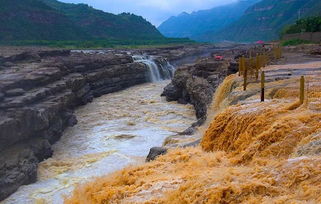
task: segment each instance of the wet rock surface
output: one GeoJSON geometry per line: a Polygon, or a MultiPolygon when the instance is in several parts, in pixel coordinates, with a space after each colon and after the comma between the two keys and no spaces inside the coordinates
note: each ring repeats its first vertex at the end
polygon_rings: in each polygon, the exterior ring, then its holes
{"type": "Polygon", "coordinates": [[[60,50],[54,51],[25,52],[2,59],[10,66],[1,69],[0,80],[0,110],[1,114],[0,127],[0,160],[2,165],[0,169],[0,199],[3,199],[15,191],[20,185],[28,184],[36,180],[37,163],[52,155],[51,147],[61,136],[66,127],[75,125],[77,121],[73,113],[74,108],[92,101],[94,97],[113,92],[138,84],[146,82],[147,67],[142,64],[134,63],[131,56],[110,54],[102,55],[89,55],[78,53],[71,54],[70,51],[60,50]]]}
{"type": "Polygon", "coordinates": [[[146,159],[146,162],[149,162],[154,160],[158,157],[167,153],[167,148],[161,147],[154,147],[152,148],[151,148],[149,153],[146,159]]]}
{"type": "Polygon", "coordinates": [[[228,75],[238,72],[238,64],[237,60],[239,56],[246,55],[251,46],[241,45],[233,48],[218,49],[211,53],[209,57],[201,58],[194,63],[178,67],[174,76],[170,84],[165,87],[162,96],[166,97],[167,101],[176,101],[183,104],[189,103],[193,105],[196,113],[197,121],[191,125],[191,127],[173,136],[167,137],[163,145],[167,148],[186,147],[197,146],[200,142],[200,136],[197,130],[200,126],[204,124],[207,118],[207,112],[209,107],[212,102],[215,91],[218,87],[228,75]],[[224,60],[217,61],[214,57],[216,55],[223,56],[224,60]]]}
{"type": "MultiPolygon", "coordinates": [[[[38,163],[52,155],[51,145],[58,141],[67,127],[75,125],[77,120],[73,113],[74,108],[90,102],[96,97],[121,90],[134,85],[148,82],[149,70],[147,66],[142,63],[137,63],[132,60],[132,52],[112,50],[103,52],[99,51],[88,52],[64,50],[40,49],[23,49],[15,48],[7,51],[3,49],[0,53],[0,152],[0,190],[0,201],[17,190],[19,186],[35,182],[38,163]]],[[[165,62],[162,57],[171,55],[171,49],[175,53],[171,59],[178,59],[183,56],[197,52],[200,49],[193,47],[178,52],[179,48],[171,48],[164,51],[156,49],[147,54],[160,54],[155,63],[165,62]]]]}
{"type": "Polygon", "coordinates": [[[193,104],[195,108],[198,121],[192,126],[200,126],[206,121],[207,109],[211,102],[216,89],[226,76],[236,73],[239,65],[237,61],[240,56],[249,54],[249,51],[254,45],[238,45],[234,47],[219,48],[212,50],[209,48],[206,50],[211,50],[209,57],[204,57],[197,60],[193,63],[187,65],[183,65],[177,68],[177,70],[170,84],[165,87],[162,96],[166,96],[168,101],[177,101],[184,104],[189,103],[193,104]],[[215,56],[223,56],[223,60],[215,60],[215,56]]]}
{"type": "Polygon", "coordinates": [[[199,61],[195,64],[183,66],[178,68],[172,81],[168,86],[166,86],[162,95],[166,97],[168,101],[177,101],[181,103],[190,103],[194,105],[196,112],[197,118],[201,121],[200,124],[206,120],[207,110],[208,107],[212,101],[213,95],[216,89],[219,85],[229,73],[235,72],[234,68],[234,64],[226,60],[222,61],[216,61],[212,58],[208,58],[199,61]]]}

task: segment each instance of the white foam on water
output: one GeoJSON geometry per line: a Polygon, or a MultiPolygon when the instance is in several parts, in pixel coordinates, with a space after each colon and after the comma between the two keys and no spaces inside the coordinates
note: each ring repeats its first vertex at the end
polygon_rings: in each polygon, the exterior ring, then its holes
{"type": "Polygon", "coordinates": [[[165,138],[184,130],[190,126],[196,119],[192,106],[178,104],[173,102],[167,103],[165,99],[160,97],[160,93],[170,81],[160,81],[162,82],[152,83],[136,86],[119,92],[113,93],[97,98],[91,103],[81,107],[75,111],[78,121],[77,125],[67,129],[61,139],[53,146],[54,154],[52,158],[40,163],[38,170],[38,181],[33,184],[20,187],[18,191],[2,202],[2,204],[31,203],[41,203],[58,204],[63,203],[64,195],[69,195],[72,191],[75,184],[85,182],[95,177],[108,174],[132,164],[136,164],[144,162],[150,148],[156,146],[161,146],[165,138]]]}

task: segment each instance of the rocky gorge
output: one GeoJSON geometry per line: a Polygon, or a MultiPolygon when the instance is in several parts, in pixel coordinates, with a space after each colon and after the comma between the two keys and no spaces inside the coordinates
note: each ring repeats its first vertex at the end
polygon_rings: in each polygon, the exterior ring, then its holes
{"type": "Polygon", "coordinates": [[[168,64],[167,59],[174,61],[203,52],[211,47],[193,46],[191,47],[178,47],[149,50],[125,50],[81,51],[46,49],[25,49],[21,48],[9,49],[3,49],[0,53],[0,110],[1,114],[0,127],[0,200],[2,200],[17,190],[20,186],[35,182],[37,178],[37,169],[38,163],[50,157],[53,152],[51,147],[61,136],[66,128],[77,124],[77,119],[73,113],[76,107],[87,104],[97,97],[124,89],[128,87],[150,81],[151,70],[145,63],[134,61],[133,55],[143,53],[159,55],[154,59],[155,63],[161,67],[160,75],[164,75],[161,70],[168,64]]]}
{"type": "Polygon", "coordinates": [[[155,147],[151,149],[147,157],[147,161],[153,160],[158,156],[166,153],[169,148],[197,146],[200,143],[201,137],[198,130],[205,122],[208,116],[208,110],[213,100],[214,94],[218,87],[228,75],[235,74],[238,70],[238,65],[237,58],[241,55],[246,54],[251,47],[251,45],[241,45],[231,48],[215,49],[209,57],[203,57],[197,60],[193,63],[183,65],[178,67],[172,80],[164,89],[162,96],[166,97],[166,101],[176,101],[182,104],[192,104],[195,110],[197,121],[184,131],[175,135],[168,137],[165,141],[163,147],[155,147]],[[215,60],[214,55],[224,56],[224,60],[215,60]]]}
{"type": "Polygon", "coordinates": [[[6,53],[1,52],[0,99],[1,116],[0,127],[0,149],[1,153],[0,180],[0,201],[17,190],[19,186],[34,183],[37,179],[37,173],[38,163],[52,156],[53,152],[52,145],[60,139],[66,128],[77,124],[77,119],[74,113],[76,107],[90,103],[94,98],[110,93],[116,92],[135,85],[153,81],[152,75],[156,68],[160,79],[170,78],[173,74],[169,62],[177,67],[171,83],[166,86],[162,95],[166,97],[166,101],[176,101],[182,104],[191,103],[194,107],[197,119],[188,129],[175,135],[169,137],[164,141],[165,147],[152,148],[146,161],[152,160],[160,154],[166,153],[167,148],[177,146],[174,138],[188,138],[186,143],[180,143],[181,146],[192,146],[199,143],[199,137],[189,137],[195,133],[197,128],[205,122],[207,115],[207,110],[211,102],[216,89],[226,76],[237,71],[238,65],[235,59],[242,53],[246,52],[247,46],[225,49],[220,49],[207,45],[200,45],[196,46],[180,46],[150,49],[134,50],[84,50],[26,49],[8,49],[6,53]],[[217,62],[213,57],[215,55],[224,55],[225,59],[217,62]]]}

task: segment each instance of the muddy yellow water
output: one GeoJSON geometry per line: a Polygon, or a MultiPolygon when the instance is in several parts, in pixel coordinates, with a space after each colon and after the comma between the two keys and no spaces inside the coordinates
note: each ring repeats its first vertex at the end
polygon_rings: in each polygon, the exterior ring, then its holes
{"type": "Polygon", "coordinates": [[[126,90],[111,94],[106,95],[96,99],[91,103],[76,110],[76,114],[78,121],[77,125],[66,130],[61,140],[53,146],[54,154],[52,158],[40,163],[38,170],[38,181],[34,184],[23,186],[14,194],[3,202],[3,204],[20,203],[63,203],[64,195],[68,195],[72,191],[75,184],[88,181],[90,178],[107,174],[123,168],[129,165],[142,163],[147,155],[150,148],[154,146],[161,146],[165,138],[184,130],[190,126],[196,119],[192,106],[186,105],[181,105],[174,102],[168,103],[165,99],[160,97],[162,90],[169,81],[165,81],[152,84],[146,84],[130,88],[126,90]]]}
{"type": "Polygon", "coordinates": [[[237,75],[228,77],[216,92],[208,126],[205,131],[200,146],[186,149],[180,148],[170,150],[168,154],[160,157],[155,161],[149,163],[127,168],[91,181],[84,185],[78,185],[73,193],[65,200],[66,204],[118,203],[127,204],[137,203],[152,204],[178,204],[203,203],[214,204],[218,203],[241,204],[321,204],[321,85],[320,76],[321,62],[305,64],[295,64],[283,66],[273,66],[265,68],[267,74],[265,102],[260,103],[260,83],[251,78],[247,91],[243,91],[243,79],[237,75]],[[306,96],[304,104],[299,104],[299,79],[302,74],[306,76],[306,96]]]}

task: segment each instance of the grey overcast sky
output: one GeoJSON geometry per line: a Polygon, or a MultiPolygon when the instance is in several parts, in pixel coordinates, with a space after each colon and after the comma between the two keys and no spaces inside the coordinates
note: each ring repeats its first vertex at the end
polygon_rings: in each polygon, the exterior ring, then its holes
{"type": "Polygon", "coordinates": [[[98,9],[117,14],[124,12],[128,12],[143,16],[153,24],[157,26],[171,16],[177,15],[184,11],[189,13],[195,11],[203,9],[209,9],[219,5],[221,5],[236,1],[238,0],[59,0],[61,1],[71,3],[85,3],[97,9],[98,9]]]}

